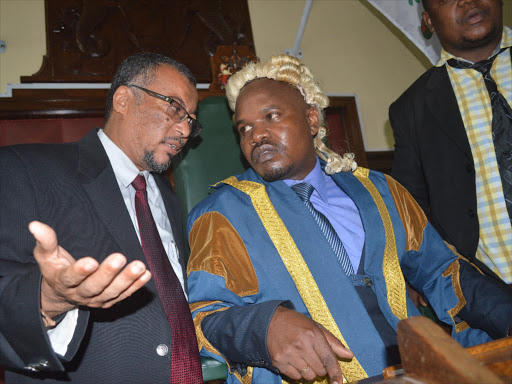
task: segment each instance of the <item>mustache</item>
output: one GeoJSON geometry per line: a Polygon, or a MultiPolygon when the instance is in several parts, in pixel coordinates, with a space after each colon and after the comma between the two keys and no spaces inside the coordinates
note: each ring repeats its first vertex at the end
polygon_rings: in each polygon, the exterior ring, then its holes
{"type": "Polygon", "coordinates": [[[172,142],[177,142],[181,148],[182,147],[185,145],[185,139],[182,137],[166,137],[160,142],[163,144],[171,143],[172,142]]]}

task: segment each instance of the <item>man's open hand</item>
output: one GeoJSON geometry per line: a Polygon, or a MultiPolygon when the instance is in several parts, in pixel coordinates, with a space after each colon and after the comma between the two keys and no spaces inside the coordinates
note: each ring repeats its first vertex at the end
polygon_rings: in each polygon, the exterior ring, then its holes
{"type": "Polygon", "coordinates": [[[338,361],[338,357],[349,359],[353,358],[353,353],[344,347],[342,343],[323,327],[309,318],[295,311],[280,306],[276,310],[270,323],[267,338],[267,345],[273,366],[283,374],[295,380],[305,379],[310,381],[314,380],[317,376],[322,377],[328,375],[331,383],[343,383],[342,373],[338,361]]]}
{"type": "Polygon", "coordinates": [[[48,316],[54,317],[79,306],[85,306],[97,308],[107,308],[131,295],[145,284],[152,277],[142,261],[134,261],[125,267],[126,259],[124,255],[118,253],[110,254],[100,265],[93,257],[86,257],[76,260],[64,249],[58,245],[56,233],[50,226],[34,221],[29,224],[29,229],[36,240],[36,245],[34,249],[34,256],[39,265],[43,277],[41,285],[41,308],[48,316]]]}

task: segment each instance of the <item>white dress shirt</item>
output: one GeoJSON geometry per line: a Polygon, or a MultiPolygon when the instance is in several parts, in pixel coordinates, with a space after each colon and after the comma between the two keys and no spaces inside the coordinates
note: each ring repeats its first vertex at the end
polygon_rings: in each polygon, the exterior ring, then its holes
{"type": "MultiPolygon", "coordinates": [[[[171,226],[163,200],[153,175],[147,171],[140,171],[125,153],[100,129],[98,133],[99,138],[108,156],[130,217],[140,243],[140,235],[135,208],[135,190],[131,184],[134,179],[141,173],[146,179],[149,206],[154,219],[165,250],[173,269],[181,284],[182,288],[184,287],[184,278],[181,265],[179,261],[179,255],[173,235],[171,226]]],[[[68,312],[64,318],[57,327],[48,331],[49,338],[52,346],[55,352],[61,355],[65,355],[68,346],[73,336],[76,327],[78,315],[78,308],[68,312]]]]}

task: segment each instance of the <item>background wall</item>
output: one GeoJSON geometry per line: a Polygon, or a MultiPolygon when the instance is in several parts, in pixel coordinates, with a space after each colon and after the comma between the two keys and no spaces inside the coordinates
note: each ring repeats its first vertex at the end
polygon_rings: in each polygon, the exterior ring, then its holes
{"type": "MultiPolygon", "coordinates": [[[[406,88],[430,66],[429,61],[389,22],[364,0],[314,0],[310,16],[301,45],[303,60],[314,72],[326,91],[331,94],[358,94],[366,150],[393,150],[393,140],[388,118],[388,107],[406,88]]],[[[5,92],[6,83],[19,83],[19,76],[34,74],[40,68],[46,49],[44,17],[44,0],[0,0],[0,40],[7,41],[7,52],[0,54],[0,93],[5,92]]],[[[248,0],[255,45],[257,55],[263,59],[293,47],[305,0],[248,0]]],[[[512,25],[512,0],[504,0],[505,25],[512,25]]]]}
{"type": "MultiPolygon", "coordinates": [[[[301,45],[304,63],[309,66],[328,93],[346,93],[358,95],[366,150],[393,150],[394,143],[388,117],[388,106],[431,65],[427,58],[383,16],[364,0],[314,0],[301,45]]],[[[257,56],[266,58],[275,53],[281,53],[284,49],[293,47],[305,1],[289,0],[249,0],[249,7],[257,56]]],[[[504,0],[505,25],[512,26],[512,0],[504,0]]]]}
{"type": "Polygon", "coordinates": [[[20,76],[31,75],[39,70],[42,64],[42,58],[46,51],[46,44],[44,10],[44,0],[0,0],[0,40],[7,42],[7,51],[0,55],[0,93],[4,93],[6,83],[20,83],[20,76]]]}

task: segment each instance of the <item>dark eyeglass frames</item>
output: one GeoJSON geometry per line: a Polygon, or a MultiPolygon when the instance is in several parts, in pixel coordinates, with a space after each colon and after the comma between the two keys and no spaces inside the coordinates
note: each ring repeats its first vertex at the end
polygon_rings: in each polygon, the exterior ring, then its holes
{"type": "Polygon", "coordinates": [[[127,86],[136,88],[141,90],[151,96],[165,101],[169,103],[169,107],[167,108],[166,113],[174,122],[179,123],[183,122],[184,120],[188,120],[188,124],[190,128],[190,133],[189,137],[193,138],[197,136],[201,131],[202,127],[200,123],[195,119],[190,116],[190,115],[182,105],[174,99],[172,97],[166,96],[134,84],[127,84],[127,86]]]}

